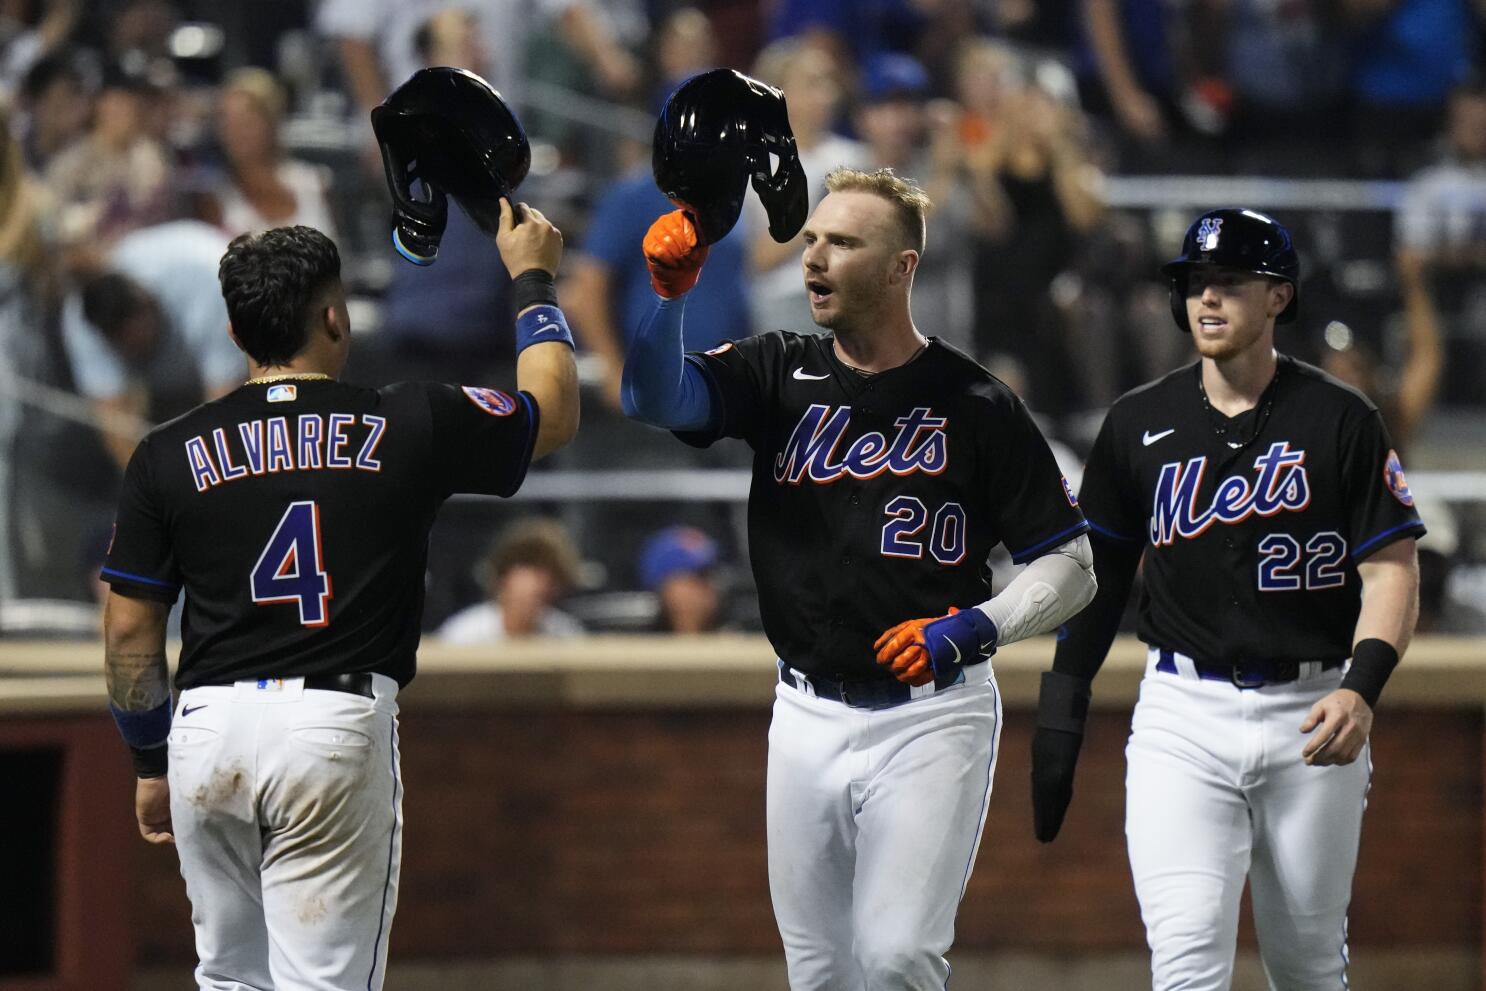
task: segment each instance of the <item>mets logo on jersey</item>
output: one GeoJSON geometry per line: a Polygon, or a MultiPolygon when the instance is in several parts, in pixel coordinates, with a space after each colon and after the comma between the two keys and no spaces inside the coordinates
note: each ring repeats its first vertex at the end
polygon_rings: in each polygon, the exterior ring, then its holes
{"type": "Polygon", "coordinates": [[[1409,507],[1414,506],[1414,499],[1406,481],[1399,457],[1395,451],[1390,448],[1384,469],[1384,478],[1387,488],[1400,503],[1409,507]]]}
{"type": "Polygon", "coordinates": [[[494,416],[507,416],[514,412],[516,408],[515,400],[509,395],[495,388],[462,386],[461,389],[472,402],[486,412],[494,416]]]}
{"type": "Polygon", "coordinates": [[[947,418],[932,416],[929,407],[916,407],[908,414],[895,420],[896,434],[890,439],[881,432],[867,432],[846,445],[844,453],[838,452],[850,423],[851,407],[813,404],[803,414],[776,460],[774,474],[777,482],[798,485],[803,479],[822,484],[832,483],[844,477],[866,480],[888,471],[900,477],[920,472],[936,476],[947,468],[947,418]]]}
{"type": "Polygon", "coordinates": [[[1204,218],[1201,223],[1197,234],[1198,250],[1204,252],[1210,252],[1217,249],[1223,218],[1204,218]]]}
{"type": "Polygon", "coordinates": [[[1071,507],[1078,508],[1078,503],[1073,489],[1066,476],[1060,476],[1065,495],[1071,507]]]}
{"type": "Polygon", "coordinates": [[[1288,442],[1282,441],[1273,444],[1253,462],[1258,476],[1252,479],[1243,475],[1232,475],[1218,483],[1209,506],[1198,507],[1198,494],[1207,462],[1206,456],[1162,465],[1155,489],[1149,539],[1155,547],[1170,546],[1177,538],[1194,539],[1215,523],[1238,524],[1252,515],[1268,517],[1284,511],[1301,511],[1308,507],[1311,497],[1303,450],[1290,450],[1288,442]]]}

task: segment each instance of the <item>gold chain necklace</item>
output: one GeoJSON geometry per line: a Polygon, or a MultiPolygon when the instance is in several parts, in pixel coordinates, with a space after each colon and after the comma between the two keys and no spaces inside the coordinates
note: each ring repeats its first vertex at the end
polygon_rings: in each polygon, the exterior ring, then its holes
{"type": "Polygon", "coordinates": [[[324,373],[284,373],[250,378],[244,383],[249,385],[264,384],[288,380],[310,381],[315,380],[329,380],[333,377],[324,373]]]}

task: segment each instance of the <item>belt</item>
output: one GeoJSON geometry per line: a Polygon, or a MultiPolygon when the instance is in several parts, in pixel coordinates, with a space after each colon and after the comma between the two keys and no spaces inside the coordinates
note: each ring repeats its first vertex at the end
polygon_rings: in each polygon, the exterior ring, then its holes
{"type": "MultiPolygon", "coordinates": [[[[334,691],[357,695],[370,699],[375,699],[373,675],[368,672],[303,676],[303,687],[307,689],[334,691]]],[[[222,685],[233,685],[233,681],[214,683],[222,685]]]]}
{"type": "Polygon", "coordinates": [[[964,668],[957,669],[953,677],[917,688],[891,678],[867,680],[836,680],[805,674],[790,667],[782,659],[778,663],[781,682],[803,693],[841,703],[853,708],[874,709],[890,708],[964,682],[964,668]]]}
{"type": "MultiPolygon", "coordinates": [[[[1251,689],[1270,684],[1281,684],[1295,681],[1305,674],[1338,668],[1346,662],[1344,658],[1307,661],[1282,660],[1251,664],[1231,665],[1217,665],[1190,659],[1197,676],[1202,679],[1229,682],[1241,689],[1251,689]]],[[[1156,666],[1157,671],[1172,674],[1181,674],[1177,663],[1178,657],[1187,660],[1186,656],[1161,648],[1156,666]]]]}

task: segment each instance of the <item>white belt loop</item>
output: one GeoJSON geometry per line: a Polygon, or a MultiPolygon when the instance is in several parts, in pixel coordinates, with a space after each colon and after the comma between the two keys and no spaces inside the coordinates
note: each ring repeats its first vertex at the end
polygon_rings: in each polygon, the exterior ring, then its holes
{"type": "Polygon", "coordinates": [[[814,686],[809,677],[802,672],[789,666],[788,670],[797,683],[797,687],[810,697],[818,697],[814,686]]]}
{"type": "Polygon", "coordinates": [[[1189,679],[1200,680],[1200,675],[1196,667],[1195,661],[1189,656],[1176,652],[1172,652],[1173,661],[1180,676],[1189,679]]]}
{"type": "Polygon", "coordinates": [[[1323,669],[1323,663],[1319,661],[1307,661],[1298,663],[1297,679],[1302,681],[1311,679],[1319,675],[1323,669]]]}

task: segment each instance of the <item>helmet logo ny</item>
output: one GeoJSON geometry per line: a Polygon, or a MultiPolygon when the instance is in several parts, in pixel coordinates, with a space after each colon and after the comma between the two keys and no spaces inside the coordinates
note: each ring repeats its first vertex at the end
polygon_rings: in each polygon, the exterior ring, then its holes
{"type": "Polygon", "coordinates": [[[1200,251],[1207,252],[1216,250],[1218,244],[1223,218],[1217,217],[1207,217],[1202,220],[1197,236],[1200,251]]]}

